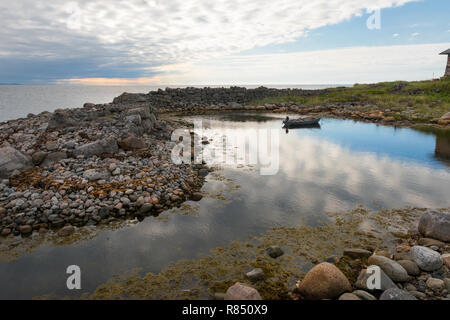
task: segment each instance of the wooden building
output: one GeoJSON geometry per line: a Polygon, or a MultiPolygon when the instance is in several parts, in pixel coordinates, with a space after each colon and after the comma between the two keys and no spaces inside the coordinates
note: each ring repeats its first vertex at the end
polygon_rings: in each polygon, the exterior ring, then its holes
{"type": "Polygon", "coordinates": [[[448,56],[446,68],[445,72],[444,77],[450,76],[450,49],[447,50],[439,54],[442,55],[446,55],[448,56]]]}

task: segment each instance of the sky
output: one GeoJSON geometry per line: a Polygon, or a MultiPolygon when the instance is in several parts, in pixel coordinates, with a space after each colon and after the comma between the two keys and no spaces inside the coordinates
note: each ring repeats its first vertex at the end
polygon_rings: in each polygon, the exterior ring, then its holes
{"type": "Polygon", "coordinates": [[[438,54],[450,47],[450,0],[201,0],[87,0],[69,1],[17,0],[0,2],[0,83],[41,84],[171,85],[245,85],[268,84],[346,84],[398,80],[423,80],[443,76],[447,57],[438,54]]]}

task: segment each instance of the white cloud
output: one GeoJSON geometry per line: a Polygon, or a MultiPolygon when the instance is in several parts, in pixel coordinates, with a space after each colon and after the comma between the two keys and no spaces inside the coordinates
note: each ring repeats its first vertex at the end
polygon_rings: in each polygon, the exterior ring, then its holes
{"type": "Polygon", "coordinates": [[[420,35],[420,33],[416,32],[411,34],[412,37],[416,37],[420,35]]]}
{"type": "Polygon", "coordinates": [[[196,63],[188,63],[165,66],[154,68],[153,71],[162,72],[159,78],[160,83],[167,84],[265,84],[330,84],[334,83],[349,84],[357,82],[367,82],[397,80],[408,80],[431,79],[433,72],[437,75],[443,72],[446,58],[438,54],[449,47],[450,43],[439,43],[437,44],[407,45],[372,47],[354,47],[339,49],[316,51],[257,55],[237,55],[221,58],[211,59],[196,63]]]}
{"type": "Polygon", "coordinates": [[[394,33],[393,36],[394,37],[399,37],[399,34],[398,33],[394,33]]]}
{"type": "Polygon", "coordinates": [[[248,0],[118,0],[92,1],[84,0],[68,2],[60,0],[50,1],[20,0],[22,1],[1,1],[0,6],[0,19],[3,25],[0,31],[0,53],[4,56],[31,56],[52,59],[75,57],[108,56],[108,64],[115,65],[126,63],[153,64],[177,63],[200,60],[238,52],[259,46],[293,41],[310,30],[340,22],[364,14],[371,8],[384,8],[402,5],[413,0],[248,0]]]}

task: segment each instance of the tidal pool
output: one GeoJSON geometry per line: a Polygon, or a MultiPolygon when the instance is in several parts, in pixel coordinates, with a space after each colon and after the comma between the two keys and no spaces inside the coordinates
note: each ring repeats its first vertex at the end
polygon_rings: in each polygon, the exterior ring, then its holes
{"type": "Polygon", "coordinates": [[[315,226],[320,218],[326,218],[324,212],[343,212],[361,205],[369,209],[400,208],[405,206],[442,208],[450,206],[450,140],[447,135],[424,133],[410,129],[389,127],[347,120],[321,119],[320,128],[309,128],[286,131],[281,128],[281,117],[273,114],[227,113],[227,114],[186,117],[190,120],[202,120],[205,136],[212,139],[211,144],[213,148],[223,129],[239,130],[246,129],[273,129],[279,136],[279,167],[275,175],[260,175],[259,166],[235,165],[223,165],[210,174],[202,190],[206,196],[199,202],[186,202],[183,207],[164,212],[158,218],[150,217],[139,223],[131,224],[112,230],[99,230],[95,236],[72,244],[63,245],[41,244],[28,253],[24,253],[9,261],[0,260],[0,299],[25,299],[45,295],[56,297],[77,297],[83,292],[90,292],[116,275],[138,268],[144,273],[158,273],[169,264],[184,259],[198,258],[207,254],[211,249],[229,244],[232,240],[243,241],[263,233],[272,227],[291,227],[304,220],[307,226],[315,226]],[[77,265],[81,267],[82,291],[69,291],[66,286],[66,268],[70,265],[77,265]]]}

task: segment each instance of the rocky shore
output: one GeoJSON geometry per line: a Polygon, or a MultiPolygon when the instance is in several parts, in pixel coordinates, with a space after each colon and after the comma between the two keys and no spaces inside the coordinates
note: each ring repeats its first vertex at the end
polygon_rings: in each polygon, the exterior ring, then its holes
{"type": "MultiPolygon", "coordinates": [[[[364,248],[345,248],[341,257],[334,256],[313,267],[288,293],[289,298],[295,300],[445,300],[450,300],[450,211],[441,211],[429,210],[422,215],[417,229],[410,231],[407,238],[398,238],[398,243],[394,250],[379,250],[371,251],[364,248]],[[370,278],[375,267],[380,271],[379,286],[374,288],[375,284],[370,278]]],[[[237,282],[227,290],[225,294],[217,294],[215,299],[238,300],[261,300],[261,294],[250,284],[264,277],[262,269],[255,269],[245,275],[250,283],[237,282]]],[[[282,248],[268,248],[267,254],[275,259],[283,255],[282,248]]]]}
{"type": "MultiPolygon", "coordinates": [[[[346,103],[309,107],[294,103],[254,105],[248,103],[257,99],[281,96],[309,96],[326,94],[328,90],[271,89],[262,87],[254,89],[233,87],[229,88],[192,88],[159,90],[144,94],[123,94],[110,103],[97,105],[87,102],[83,108],[58,110],[53,113],[45,112],[38,115],[29,114],[27,118],[0,123],[0,235],[27,235],[36,230],[44,233],[50,228],[66,227],[64,234],[70,233],[74,226],[105,224],[120,218],[157,214],[188,199],[201,199],[198,191],[208,170],[202,166],[174,165],[170,159],[170,154],[174,144],[169,141],[171,132],[175,129],[168,120],[158,120],[159,115],[200,114],[219,111],[250,111],[282,113],[292,113],[345,118],[394,125],[406,125],[417,124],[414,120],[397,120],[392,116],[393,110],[380,110],[375,106],[358,106],[351,103],[346,103]]],[[[426,124],[448,128],[450,122],[450,113],[426,124]]]]}
{"type": "Polygon", "coordinates": [[[178,206],[187,199],[199,200],[201,196],[198,192],[208,171],[206,167],[199,165],[175,165],[170,158],[174,144],[170,140],[170,135],[174,128],[166,121],[160,120],[150,104],[120,104],[112,103],[103,105],[86,104],[84,108],[61,110],[51,113],[47,112],[0,124],[0,232],[1,236],[18,235],[30,235],[33,231],[45,232],[52,228],[60,229],[59,234],[63,236],[71,234],[76,227],[109,223],[116,220],[157,214],[174,206],[178,206]]]}
{"type": "MultiPolygon", "coordinates": [[[[30,114],[25,118],[0,123],[0,237],[17,237],[47,232],[52,228],[59,237],[68,237],[79,227],[109,224],[115,221],[133,218],[142,219],[180,205],[187,200],[199,201],[203,197],[199,191],[210,170],[206,165],[174,164],[170,157],[175,143],[169,140],[173,130],[186,125],[176,116],[232,111],[287,113],[333,117],[391,125],[411,126],[422,122],[406,110],[404,116],[398,118],[395,110],[381,109],[374,105],[355,105],[351,103],[329,104],[309,107],[296,103],[250,104],[256,99],[275,96],[325,94],[326,90],[311,91],[303,90],[249,89],[235,88],[198,89],[194,88],[160,90],[146,94],[123,94],[107,104],[86,103],[83,108],[58,110],[53,113],[30,114]]],[[[313,267],[297,285],[284,295],[276,295],[296,300],[310,299],[370,300],[423,299],[450,299],[450,211],[442,212],[427,211],[422,218],[417,229],[398,239],[398,245],[390,251],[361,247],[345,249],[341,257],[331,257],[313,267]],[[371,266],[379,266],[382,272],[382,290],[371,290],[367,287],[368,271],[371,266]]],[[[265,278],[267,270],[256,267],[247,272],[242,280],[222,292],[216,292],[215,299],[261,299],[262,295],[251,284],[265,278]]],[[[446,113],[442,117],[422,123],[440,128],[449,128],[450,114],[446,113]]],[[[267,247],[267,258],[275,261],[284,255],[282,247],[267,247]]]]}

